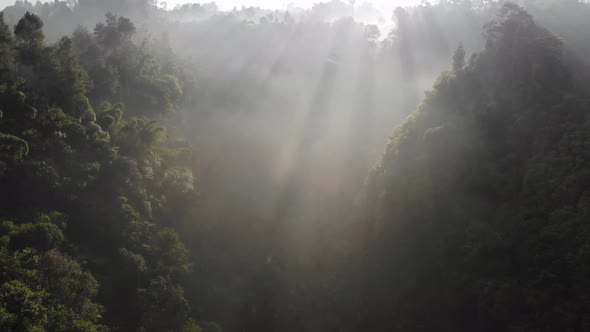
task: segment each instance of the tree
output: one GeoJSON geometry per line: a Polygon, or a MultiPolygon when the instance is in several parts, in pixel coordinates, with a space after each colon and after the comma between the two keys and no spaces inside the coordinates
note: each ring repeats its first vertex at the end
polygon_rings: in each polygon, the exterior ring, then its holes
{"type": "Polygon", "coordinates": [[[198,331],[198,326],[189,320],[190,305],[184,297],[179,277],[189,271],[190,264],[187,250],[176,232],[161,225],[175,223],[154,218],[163,214],[158,210],[170,210],[167,195],[184,201],[181,191],[192,189],[192,176],[179,175],[174,161],[165,159],[160,147],[167,138],[162,124],[156,119],[126,118],[124,104],[110,104],[116,94],[108,89],[96,89],[94,93],[98,116],[87,97],[94,81],[116,87],[119,72],[126,73],[129,95],[123,102],[136,106],[142,102],[133,100],[147,86],[150,90],[144,92],[153,108],[171,109],[182,93],[180,82],[175,76],[163,73],[159,64],[145,48],[134,44],[131,37],[135,30],[133,23],[125,18],[107,15],[106,24],[97,26],[95,37],[79,28],[73,39],[64,36],[51,46],[44,45],[43,23],[35,14],[26,13],[15,27],[16,42],[12,42],[6,26],[0,23],[0,51],[6,66],[10,65],[10,52],[19,51],[18,61],[23,65],[18,75],[0,75],[0,331],[104,331],[101,322],[128,330],[139,330],[143,321],[157,330],[198,331]],[[81,64],[76,56],[78,52],[84,56],[81,64]],[[152,296],[141,296],[147,288],[152,296]],[[91,69],[90,79],[84,67],[91,69]]]}
{"type": "Polygon", "coordinates": [[[118,17],[111,13],[107,13],[105,23],[99,23],[95,25],[94,33],[97,39],[98,43],[104,47],[109,52],[120,47],[125,42],[135,33],[136,29],[134,24],[129,18],[123,17],[118,17]]]}
{"type": "Polygon", "coordinates": [[[190,270],[190,264],[188,260],[188,253],[186,248],[180,239],[179,235],[173,229],[165,228],[158,232],[155,241],[153,248],[155,256],[157,260],[156,265],[156,269],[165,275],[178,276],[188,273],[190,270]]]}
{"type": "Polygon", "coordinates": [[[460,72],[458,71],[462,70],[465,65],[465,52],[463,48],[462,41],[458,46],[453,56],[453,61],[452,65],[453,69],[456,72],[460,72]]]}
{"type": "Polygon", "coordinates": [[[452,65],[462,75],[446,72],[442,73],[416,111],[396,128],[382,160],[372,171],[367,182],[365,207],[368,233],[362,257],[368,262],[363,265],[363,330],[388,331],[392,325],[404,331],[493,331],[528,330],[551,331],[584,329],[590,305],[582,294],[590,292],[588,263],[581,263],[589,256],[580,253],[588,245],[574,234],[590,234],[590,228],[585,221],[590,200],[579,186],[586,186],[590,181],[578,172],[580,168],[590,169],[590,160],[573,162],[578,155],[590,148],[586,126],[590,121],[587,111],[588,91],[571,81],[571,72],[582,68],[568,63],[559,40],[547,30],[538,26],[527,12],[512,4],[507,4],[500,11],[499,19],[487,26],[487,49],[475,55],[464,70],[464,52],[460,44],[452,65]],[[543,59],[542,72],[552,79],[531,81],[530,71],[536,59],[543,59]],[[423,320],[426,312],[430,314],[428,321],[423,320]],[[569,182],[573,187],[562,188],[569,182]]]}
{"type": "Polygon", "coordinates": [[[381,32],[378,27],[377,25],[372,24],[365,26],[365,35],[367,39],[370,43],[375,44],[379,38],[381,34],[381,32]]]}
{"type": "Polygon", "coordinates": [[[0,13],[0,77],[13,70],[13,66],[15,53],[14,49],[15,45],[14,46],[15,40],[13,34],[8,26],[5,22],[4,17],[4,13],[0,13]]]}
{"type": "Polygon", "coordinates": [[[43,27],[43,23],[37,15],[27,12],[19,21],[14,30],[16,38],[16,45],[19,52],[19,57],[22,64],[29,65],[33,65],[40,59],[43,47],[45,36],[42,29],[43,27]]]}

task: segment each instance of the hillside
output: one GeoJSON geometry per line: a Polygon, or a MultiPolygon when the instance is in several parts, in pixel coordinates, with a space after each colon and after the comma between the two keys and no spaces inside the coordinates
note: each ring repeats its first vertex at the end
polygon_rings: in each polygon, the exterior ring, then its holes
{"type": "Polygon", "coordinates": [[[452,331],[582,331],[588,329],[590,307],[589,224],[590,110],[590,95],[574,74],[582,70],[565,55],[563,41],[535,24],[531,16],[518,6],[508,4],[501,8],[498,18],[485,26],[486,48],[465,63],[462,48],[455,55],[452,71],[443,73],[418,109],[395,131],[380,164],[371,172],[366,189],[366,226],[368,230],[363,277],[363,330],[386,331],[452,331]]]}

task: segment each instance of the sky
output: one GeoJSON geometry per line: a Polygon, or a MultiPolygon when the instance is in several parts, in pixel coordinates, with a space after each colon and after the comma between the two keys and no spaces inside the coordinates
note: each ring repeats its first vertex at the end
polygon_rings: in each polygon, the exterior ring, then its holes
{"type": "MultiPolygon", "coordinates": [[[[311,7],[314,3],[321,2],[326,2],[330,0],[217,0],[215,1],[221,9],[230,9],[234,7],[241,7],[242,5],[251,6],[257,6],[272,9],[284,9],[291,3],[295,4],[298,7],[311,7]]],[[[357,0],[357,3],[370,2],[379,9],[389,11],[398,6],[418,5],[422,0],[357,0]]],[[[168,3],[168,7],[174,7],[176,4],[190,2],[209,2],[213,0],[194,1],[178,0],[163,0],[168,3]]]]}
{"type": "MultiPolygon", "coordinates": [[[[314,3],[321,2],[326,2],[331,0],[159,0],[160,2],[164,1],[168,3],[168,8],[172,8],[177,4],[192,2],[201,2],[199,3],[215,1],[221,9],[230,9],[244,5],[249,6],[257,6],[272,9],[284,9],[291,3],[298,7],[311,7],[314,3]]],[[[357,0],[357,3],[370,2],[378,9],[389,12],[398,6],[418,5],[422,0],[357,0]]],[[[0,0],[0,8],[13,4],[15,0],[0,0]]],[[[35,3],[35,0],[28,0],[35,3]]]]}
{"type": "MultiPolygon", "coordinates": [[[[289,4],[293,4],[297,7],[310,8],[314,3],[321,2],[327,2],[331,0],[159,0],[159,2],[167,2],[168,8],[174,8],[175,5],[189,2],[192,3],[202,3],[214,1],[221,9],[226,10],[236,7],[247,6],[256,6],[271,9],[286,9],[289,4]]],[[[384,12],[390,12],[398,6],[407,6],[420,4],[421,0],[357,0],[357,4],[361,4],[364,2],[370,2],[377,8],[384,12]]],[[[14,4],[15,0],[0,0],[0,9],[13,4],[14,4]]],[[[37,0],[28,0],[33,3],[37,0]]],[[[41,0],[43,3],[49,0],[41,0]]]]}

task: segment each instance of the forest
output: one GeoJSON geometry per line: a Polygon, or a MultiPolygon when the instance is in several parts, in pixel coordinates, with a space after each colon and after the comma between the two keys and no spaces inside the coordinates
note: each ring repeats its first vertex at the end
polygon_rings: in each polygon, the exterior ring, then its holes
{"type": "Polygon", "coordinates": [[[246,1],[230,10],[214,2],[170,4],[154,0],[18,0],[0,11],[0,332],[41,331],[92,332],[355,332],[498,331],[535,332],[590,331],[590,2],[586,0],[428,0],[384,11],[377,1],[318,0],[314,6],[300,6],[297,1],[281,9],[255,7],[246,1]]]}

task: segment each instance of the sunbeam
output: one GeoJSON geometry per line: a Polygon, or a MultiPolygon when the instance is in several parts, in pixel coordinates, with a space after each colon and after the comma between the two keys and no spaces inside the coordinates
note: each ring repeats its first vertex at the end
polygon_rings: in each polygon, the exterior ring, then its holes
{"type": "Polygon", "coordinates": [[[332,332],[529,331],[590,331],[590,62],[590,0],[208,0],[200,3],[187,0],[0,0],[4,8],[0,14],[0,331],[332,332]]]}

